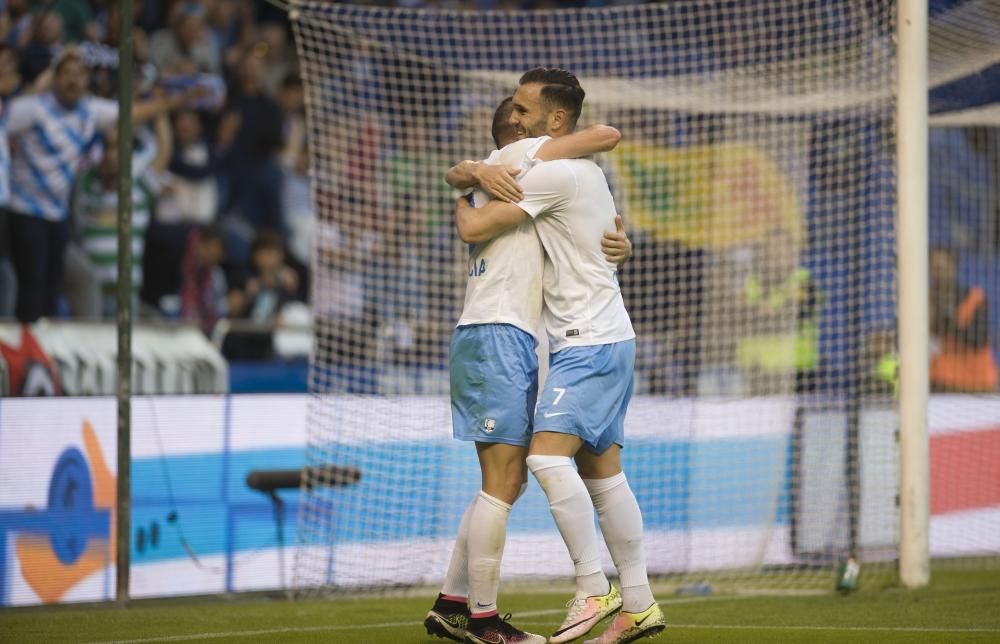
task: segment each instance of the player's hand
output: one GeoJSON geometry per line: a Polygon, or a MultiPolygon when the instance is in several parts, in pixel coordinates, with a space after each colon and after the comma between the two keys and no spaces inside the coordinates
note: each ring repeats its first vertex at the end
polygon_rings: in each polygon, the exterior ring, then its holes
{"type": "Polygon", "coordinates": [[[622,219],[620,215],[616,215],[615,220],[616,231],[612,233],[608,232],[604,233],[601,244],[604,253],[608,262],[614,264],[621,266],[632,257],[632,244],[625,231],[622,219]]]}
{"type": "Polygon", "coordinates": [[[523,197],[523,192],[514,177],[521,173],[519,169],[511,166],[493,165],[483,163],[478,165],[476,172],[476,178],[481,188],[495,198],[508,202],[519,202],[523,197]]]}

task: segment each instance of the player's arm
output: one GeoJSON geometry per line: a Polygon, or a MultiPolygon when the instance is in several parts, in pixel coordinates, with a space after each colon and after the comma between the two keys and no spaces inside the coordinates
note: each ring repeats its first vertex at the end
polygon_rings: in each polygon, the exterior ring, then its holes
{"type": "Polygon", "coordinates": [[[483,208],[474,208],[463,200],[459,201],[456,208],[456,223],[463,242],[476,244],[482,243],[527,220],[564,207],[575,198],[578,188],[575,177],[567,165],[559,161],[538,163],[519,180],[525,197],[516,204],[493,200],[483,208]]]}
{"type": "Polygon", "coordinates": [[[449,169],[446,175],[446,182],[455,189],[466,189],[478,185],[485,191],[495,198],[510,202],[519,201],[522,197],[522,191],[514,178],[521,170],[510,166],[494,165],[472,160],[464,160],[449,169]]]}
{"type": "Polygon", "coordinates": [[[617,265],[620,269],[632,256],[632,244],[625,231],[621,215],[616,215],[615,219],[616,231],[612,233],[608,232],[604,233],[601,244],[603,251],[608,262],[617,265]]]}
{"type": "Polygon", "coordinates": [[[615,127],[599,124],[595,124],[575,133],[545,141],[539,148],[535,155],[536,160],[543,161],[586,157],[597,153],[610,151],[617,145],[621,138],[621,134],[615,127]]]}
{"type": "Polygon", "coordinates": [[[505,231],[529,219],[529,215],[516,204],[499,201],[492,201],[482,208],[474,208],[464,197],[457,200],[456,205],[456,223],[460,237],[464,243],[479,244],[491,240],[505,231]]]}

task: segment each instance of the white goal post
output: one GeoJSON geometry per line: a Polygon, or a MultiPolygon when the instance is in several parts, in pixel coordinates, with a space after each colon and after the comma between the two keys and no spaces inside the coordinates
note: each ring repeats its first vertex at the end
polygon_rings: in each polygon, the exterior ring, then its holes
{"type": "Polygon", "coordinates": [[[900,364],[899,384],[900,462],[900,491],[899,495],[900,529],[899,570],[901,582],[908,587],[921,587],[929,584],[930,572],[929,538],[930,526],[930,494],[929,441],[927,423],[929,344],[928,281],[928,163],[927,4],[919,0],[902,0],[897,18],[897,182],[898,321],[900,364]]]}

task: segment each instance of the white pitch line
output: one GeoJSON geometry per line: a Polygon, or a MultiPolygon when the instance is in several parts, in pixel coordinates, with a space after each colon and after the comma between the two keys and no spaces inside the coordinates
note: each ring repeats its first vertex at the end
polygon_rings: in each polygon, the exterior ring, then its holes
{"type": "MultiPolygon", "coordinates": [[[[89,644],[150,644],[162,642],[177,642],[226,638],[318,632],[331,632],[405,627],[412,628],[422,626],[422,622],[411,622],[407,621],[364,624],[299,627],[287,627],[257,630],[214,632],[120,640],[94,641],[89,644]]],[[[668,628],[718,630],[812,631],[857,632],[949,633],[1000,633],[1000,628],[961,628],[853,626],[843,626],[789,625],[785,626],[741,624],[680,624],[668,622],[668,628]]],[[[707,596],[664,599],[659,601],[662,606],[703,602],[734,601],[758,598],[751,595],[707,596]]],[[[562,614],[566,609],[544,609],[532,611],[521,611],[517,613],[518,619],[562,614]]],[[[524,622],[518,622],[525,625],[546,625],[548,622],[524,622]]]]}
{"type": "MultiPolygon", "coordinates": [[[[421,626],[423,622],[386,622],[370,624],[302,627],[293,627],[240,631],[214,632],[123,640],[115,640],[94,642],[90,644],[142,644],[162,642],[176,642],[241,637],[275,635],[299,633],[348,631],[406,627],[413,628],[421,626]]],[[[716,624],[684,624],[668,623],[668,629],[740,630],[791,631],[877,632],[926,633],[1000,633],[1000,628],[892,627],[790,625],[786,626],[741,624],[720,625],[716,624]]],[[[562,609],[548,609],[539,611],[521,612],[519,616],[528,617],[562,613],[562,609]]],[[[546,625],[548,622],[521,622],[526,625],[546,625]]]]}
{"type": "MultiPolygon", "coordinates": [[[[147,643],[191,641],[201,639],[220,639],[225,637],[267,635],[291,633],[326,632],[349,630],[366,630],[382,628],[422,626],[422,622],[387,622],[374,624],[303,627],[292,627],[249,631],[215,632],[122,640],[93,641],[88,644],[142,644],[147,643]]],[[[710,601],[750,599],[748,596],[714,597],[710,596],[660,600],[660,604],[668,605],[710,601]]],[[[535,617],[561,614],[565,612],[565,608],[518,612],[518,617],[535,617]]]]}
{"type": "Polygon", "coordinates": [[[422,626],[422,622],[385,622],[372,624],[298,627],[291,627],[241,631],[213,632],[121,640],[96,641],[88,644],[139,644],[161,642],[171,642],[190,641],[206,639],[219,639],[229,637],[235,637],[273,635],[296,633],[323,632],[330,632],[350,630],[367,630],[383,628],[422,626]]]}
{"type": "Polygon", "coordinates": [[[701,629],[716,630],[758,630],[781,631],[832,631],[855,632],[885,632],[930,633],[1000,633],[1000,628],[963,628],[905,627],[826,626],[804,625],[798,626],[754,625],[750,624],[736,625],[682,624],[668,623],[667,628],[701,629]]]}

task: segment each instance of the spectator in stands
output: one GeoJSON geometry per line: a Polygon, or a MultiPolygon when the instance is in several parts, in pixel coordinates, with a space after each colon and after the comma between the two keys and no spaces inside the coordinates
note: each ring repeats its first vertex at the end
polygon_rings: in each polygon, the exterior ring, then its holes
{"type": "Polygon", "coordinates": [[[315,231],[315,215],[311,194],[309,144],[306,129],[304,94],[301,78],[292,74],[283,82],[279,100],[285,115],[285,144],[281,156],[284,178],[282,193],[282,208],[289,237],[289,250],[298,262],[310,265],[312,242],[315,231]]]}
{"type": "Polygon", "coordinates": [[[899,359],[896,338],[896,328],[884,325],[880,325],[868,332],[862,355],[863,364],[867,365],[867,371],[862,373],[862,388],[865,393],[890,394],[895,394],[898,386],[898,373],[899,359]]]}
{"type": "Polygon", "coordinates": [[[28,5],[28,0],[7,0],[6,7],[6,13],[9,18],[9,23],[5,31],[5,44],[9,47],[19,50],[26,46],[32,37],[32,27],[33,17],[28,5]]]}
{"type": "MultiPolygon", "coordinates": [[[[120,32],[119,3],[110,3],[99,30],[103,35],[102,44],[116,50],[120,43],[120,32]]],[[[149,38],[147,32],[139,26],[134,26],[132,30],[133,40],[133,53],[136,64],[137,83],[141,81],[143,71],[139,65],[149,62],[149,38]]],[[[117,62],[117,51],[112,52],[117,62]]]]}
{"type": "Polygon", "coordinates": [[[60,16],[66,41],[72,43],[88,40],[97,41],[99,37],[99,31],[89,2],[78,0],[55,0],[49,3],[49,11],[60,16]]]}
{"type": "Polygon", "coordinates": [[[308,266],[311,262],[313,240],[316,228],[315,215],[311,193],[310,163],[308,146],[303,143],[296,152],[296,157],[292,163],[284,167],[283,201],[282,206],[289,233],[289,250],[298,262],[308,266]]]}
{"type": "Polygon", "coordinates": [[[6,126],[9,100],[22,81],[17,69],[17,60],[15,51],[6,45],[0,44],[0,318],[12,317],[15,311],[16,293],[17,286],[15,274],[9,258],[8,210],[10,203],[11,190],[10,181],[10,157],[6,126]]]}
{"type": "Polygon", "coordinates": [[[258,12],[253,3],[242,0],[214,0],[207,5],[206,25],[214,45],[222,54],[224,67],[229,68],[237,64],[244,48],[252,44],[252,40],[255,33],[258,12]]]}
{"type": "Polygon", "coordinates": [[[932,340],[932,356],[930,368],[930,383],[933,391],[994,392],[998,390],[998,369],[989,336],[988,304],[983,287],[976,285],[962,288],[958,283],[956,258],[951,250],[939,247],[930,250],[930,317],[932,340]]]}
{"type": "Polygon", "coordinates": [[[62,290],[66,296],[70,314],[74,319],[99,320],[104,315],[103,310],[104,303],[98,270],[84,249],[77,225],[70,224],[70,240],[67,245],[64,257],[63,283],[62,290]]]}
{"type": "MultiPolygon", "coordinates": [[[[436,134],[421,126],[415,125],[407,128],[407,134],[397,137],[398,145],[388,164],[389,181],[394,195],[407,196],[423,193],[427,195],[418,202],[406,205],[414,208],[410,217],[416,217],[422,226],[440,216],[440,204],[449,202],[447,186],[440,179],[451,165],[438,148],[434,149],[426,143],[439,138],[436,134]]],[[[405,211],[407,207],[399,208],[399,204],[392,204],[399,212],[405,211]]]]}
{"type": "MultiPolygon", "coordinates": [[[[28,324],[42,316],[54,314],[62,281],[65,248],[68,240],[68,215],[69,199],[79,164],[96,132],[110,130],[117,123],[118,107],[116,102],[91,96],[87,92],[89,73],[78,53],[68,48],[55,65],[51,91],[35,96],[19,97],[11,103],[8,121],[8,132],[12,142],[12,189],[10,227],[14,265],[18,279],[17,318],[28,324]]],[[[166,98],[161,97],[135,102],[132,115],[138,126],[193,99],[192,93],[166,98]]]]}
{"type": "Polygon", "coordinates": [[[276,23],[262,23],[257,30],[257,41],[254,45],[254,50],[260,58],[263,64],[263,71],[261,85],[266,92],[271,95],[278,95],[286,78],[291,73],[292,63],[288,45],[288,31],[284,25],[276,23]]]}
{"type": "Polygon", "coordinates": [[[318,282],[314,301],[316,345],[330,348],[331,388],[348,393],[375,393],[374,366],[376,345],[375,336],[379,321],[371,286],[366,280],[374,279],[364,267],[383,242],[378,232],[369,227],[364,228],[347,225],[339,226],[333,222],[363,222],[360,205],[349,196],[336,197],[321,190],[317,196],[317,207],[321,214],[317,228],[316,259],[322,280],[318,282]],[[336,207],[349,213],[333,215],[336,207]]]}
{"type": "Polygon", "coordinates": [[[21,49],[19,54],[21,75],[26,82],[32,82],[46,70],[58,56],[63,46],[64,39],[62,18],[59,14],[47,11],[36,14],[32,20],[29,42],[21,49]]]}
{"type": "Polygon", "coordinates": [[[216,154],[203,135],[203,125],[198,113],[188,108],[173,113],[173,152],[167,170],[159,177],[162,186],[153,220],[147,233],[142,299],[169,317],[179,315],[177,293],[181,289],[182,269],[175,259],[184,256],[189,245],[189,235],[193,227],[214,225],[218,212],[218,164],[216,154]]]}
{"type": "Polygon", "coordinates": [[[819,363],[818,330],[821,297],[807,269],[799,265],[799,244],[791,233],[783,229],[775,229],[770,231],[756,249],[751,271],[742,283],[742,327],[748,333],[737,342],[737,362],[748,381],[750,393],[758,394],[813,390],[819,363]]]}
{"type": "MultiPolygon", "coordinates": [[[[262,86],[262,59],[251,49],[247,49],[235,73],[235,84],[230,93],[229,104],[221,120],[219,129],[220,147],[225,148],[224,159],[228,182],[228,195],[222,209],[236,208],[236,220],[227,222],[227,228],[248,243],[253,230],[270,229],[285,234],[286,227],[282,214],[282,189],[283,179],[279,158],[284,142],[283,129],[284,119],[281,107],[276,100],[265,92],[262,86]]],[[[245,254],[238,243],[234,249],[234,259],[240,260],[245,254]]]]}
{"type": "MultiPolygon", "coordinates": [[[[151,34],[168,22],[168,9],[176,4],[176,0],[141,0],[141,2],[136,2],[134,8],[135,24],[146,32],[151,34]]],[[[110,4],[112,8],[118,3],[102,3],[105,5],[110,4]]],[[[103,16],[99,10],[99,19],[103,16]]]]}
{"type": "MultiPolygon", "coordinates": [[[[78,49],[90,71],[90,90],[96,96],[117,100],[118,62],[118,48],[120,44],[120,32],[119,3],[115,2],[108,7],[106,14],[102,15],[98,21],[98,29],[103,37],[98,41],[87,41],[80,44],[78,49]]],[[[156,68],[148,63],[148,39],[145,31],[139,27],[134,27],[131,31],[133,39],[134,85],[141,94],[147,92],[156,80],[156,68]]]]}
{"type": "Polygon", "coordinates": [[[204,24],[205,8],[200,2],[186,1],[174,5],[169,18],[169,28],[159,30],[152,34],[149,45],[150,60],[159,67],[165,75],[203,73],[218,74],[221,70],[221,53],[213,45],[204,24]]]}
{"type": "Polygon", "coordinates": [[[273,351],[271,341],[273,326],[279,323],[282,308],[297,297],[298,277],[295,271],[286,264],[284,242],[280,234],[275,231],[264,229],[257,234],[250,251],[250,276],[241,289],[230,290],[229,303],[231,318],[244,318],[266,326],[258,330],[229,332],[223,347],[224,354],[231,359],[246,360],[259,360],[273,358],[273,351]]]}
{"type": "Polygon", "coordinates": [[[258,322],[271,322],[276,319],[283,304],[295,299],[298,286],[298,276],[286,263],[284,243],[280,235],[275,231],[265,229],[258,233],[251,247],[250,261],[251,275],[242,289],[243,297],[242,302],[238,302],[233,311],[233,315],[242,315],[258,322]]]}
{"type": "Polygon", "coordinates": [[[680,242],[657,239],[654,233],[638,230],[633,234],[634,258],[620,273],[623,295],[637,332],[636,370],[640,373],[643,391],[648,394],[694,396],[697,392],[702,357],[701,326],[703,322],[705,270],[705,251],[688,247],[680,242]]]}
{"type": "Polygon", "coordinates": [[[191,230],[187,238],[182,261],[180,295],[180,314],[183,319],[196,324],[206,333],[210,332],[218,320],[227,313],[227,285],[222,266],[225,255],[223,238],[220,230],[214,226],[200,226],[191,230]]]}
{"type": "Polygon", "coordinates": [[[168,182],[171,187],[168,208],[159,208],[158,217],[161,222],[169,223],[179,222],[201,224],[209,224],[215,219],[218,209],[218,189],[215,175],[218,169],[217,157],[214,150],[208,143],[203,133],[203,126],[198,113],[192,110],[179,110],[173,116],[174,145],[168,168],[169,172],[168,182]]]}
{"type": "MultiPolygon", "coordinates": [[[[117,261],[118,251],[117,229],[118,183],[120,174],[117,131],[112,129],[104,133],[101,159],[96,167],[82,174],[78,182],[74,206],[74,215],[81,239],[81,247],[96,272],[100,294],[102,318],[115,315],[118,277],[117,261]]],[[[164,170],[171,152],[171,133],[169,120],[166,114],[161,114],[153,121],[154,131],[144,128],[138,133],[132,161],[132,290],[137,295],[142,284],[142,265],[145,235],[159,192],[159,185],[156,175],[164,170]]]]}
{"type": "Polygon", "coordinates": [[[301,149],[307,142],[304,91],[301,77],[293,73],[285,78],[277,95],[279,103],[284,113],[285,144],[281,155],[283,164],[290,166],[295,164],[301,149]]]}

